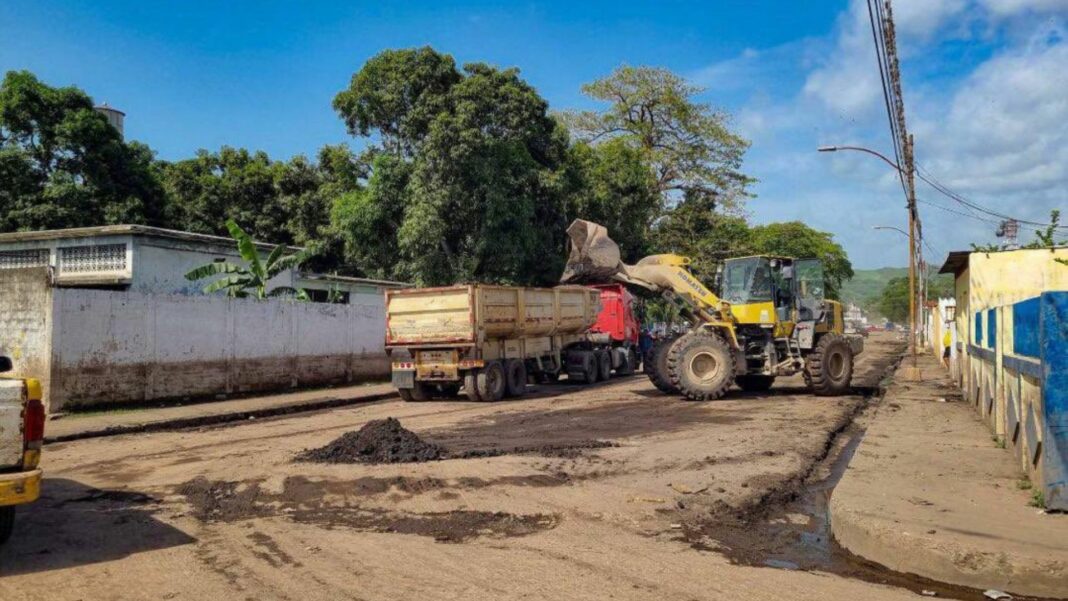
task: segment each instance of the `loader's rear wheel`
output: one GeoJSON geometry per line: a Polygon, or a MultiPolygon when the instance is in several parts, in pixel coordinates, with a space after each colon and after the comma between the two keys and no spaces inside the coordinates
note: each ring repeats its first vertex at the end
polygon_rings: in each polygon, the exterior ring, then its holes
{"type": "Polygon", "coordinates": [[[429,400],[431,395],[425,384],[417,381],[412,388],[399,388],[398,392],[402,399],[407,402],[420,402],[429,400]]]}
{"type": "Polygon", "coordinates": [[[522,361],[517,359],[510,359],[505,362],[506,380],[506,392],[508,397],[519,397],[525,394],[526,389],[527,377],[526,367],[522,361]]]}
{"type": "Polygon", "coordinates": [[[594,355],[597,366],[597,377],[599,381],[605,381],[610,380],[612,368],[612,360],[609,351],[603,350],[594,351],[594,355]]]}
{"type": "Polygon", "coordinates": [[[754,375],[740,375],[736,377],[735,382],[743,391],[752,392],[764,392],[769,390],[772,386],[776,376],[754,375]]]}
{"type": "Polygon", "coordinates": [[[675,344],[670,347],[667,360],[669,375],[674,386],[688,399],[698,401],[714,400],[722,397],[727,391],[734,380],[735,364],[730,348],[722,338],[714,334],[702,333],[692,333],[684,336],[675,344]]]}
{"type": "Polygon", "coordinates": [[[644,358],[644,369],[650,380],[658,390],[667,394],[676,394],[680,391],[671,383],[667,362],[668,352],[673,344],[679,340],[679,336],[673,336],[660,339],[649,349],[644,358]]]}
{"type": "Polygon", "coordinates": [[[851,347],[846,339],[837,334],[829,333],[821,337],[807,359],[805,374],[805,379],[816,395],[821,396],[837,396],[850,392],[851,379],[854,366],[854,360],[851,347]]]}
{"type": "Polygon", "coordinates": [[[500,362],[493,361],[486,364],[483,368],[479,370],[476,379],[476,386],[480,400],[485,401],[497,401],[502,399],[505,393],[507,384],[504,369],[500,362]]]}

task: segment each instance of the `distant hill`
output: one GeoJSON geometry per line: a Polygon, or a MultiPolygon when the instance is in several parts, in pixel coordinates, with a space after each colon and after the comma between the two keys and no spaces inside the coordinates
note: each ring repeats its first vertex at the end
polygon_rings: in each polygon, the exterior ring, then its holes
{"type": "MultiPolygon", "coordinates": [[[[862,270],[855,270],[853,279],[842,283],[841,297],[844,303],[854,302],[873,317],[879,316],[875,300],[879,297],[888,281],[895,277],[908,277],[908,269],[904,267],[896,268],[889,267],[880,269],[862,270]]],[[[935,269],[931,268],[931,290],[952,291],[952,277],[948,275],[935,275],[935,269]]]]}
{"type": "Polygon", "coordinates": [[[870,299],[878,297],[889,280],[896,277],[907,277],[909,270],[905,267],[898,268],[888,267],[879,269],[863,270],[855,270],[853,279],[842,283],[841,297],[844,302],[853,302],[863,307],[870,299]]]}

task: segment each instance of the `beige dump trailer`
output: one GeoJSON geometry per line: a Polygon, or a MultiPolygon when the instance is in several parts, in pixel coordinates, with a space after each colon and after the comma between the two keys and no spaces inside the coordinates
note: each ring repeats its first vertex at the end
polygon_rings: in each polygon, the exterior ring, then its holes
{"type": "Polygon", "coordinates": [[[392,361],[392,381],[405,401],[421,401],[436,396],[454,396],[462,390],[472,400],[494,401],[506,396],[522,396],[529,378],[542,382],[554,381],[564,372],[590,383],[598,379],[598,353],[586,339],[586,332],[596,321],[600,308],[599,291],[581,286],[562,286],[554,288],[527,288],[472,284],[438,288],[390,290],[386,292],[387,317],[386,346],[392,361]]]}

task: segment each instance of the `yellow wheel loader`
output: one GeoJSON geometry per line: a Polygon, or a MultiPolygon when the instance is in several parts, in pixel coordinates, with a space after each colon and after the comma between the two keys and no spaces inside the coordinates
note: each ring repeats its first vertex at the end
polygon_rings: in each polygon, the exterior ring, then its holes
{"type": "Polygon", "coordinates": [[[713,400],[722,397],[733,383],[747,391],[768,391],[776,377],[802,373],[808,386],[818,395],[838,395],[850,392],[854,357],[862,351],[863,339],[845,336],[841,303],[824,299],[825,280],[820,260],[769,256],[738,257],[726,260],[718,277],[719,297],[707,288],[688,269],[690,258],[671,254],[647,256],[631,266],[621,262],[619,249],[603,226],[578,219],[567,230],[572,244],[562,283],[590,283],[614,280],[648,289],[679,305],[692,324],[688,332],[659,340],[645,356],[645,369],[656,388],[668,393],[680,393],[690,400],[713,400]]]}

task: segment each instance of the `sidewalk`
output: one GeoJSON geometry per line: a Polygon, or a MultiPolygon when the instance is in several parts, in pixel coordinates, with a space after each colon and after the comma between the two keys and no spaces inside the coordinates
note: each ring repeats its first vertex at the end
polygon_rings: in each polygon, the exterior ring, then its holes
{"type": "Polygon", "coordinates": [[[864,438],[832,496],[830,506],[832,532],[839,543],[853,553],[897,571],[913,573],[936,580],[981,589],[995,589],[1026,595],[1068,598],[1068,515],[1046,514],[1030,505],[1031,491],[1020,488],[1021,475],[1010,452],[998,447],[972,407],[963,401],[934,357],[923,355],[917,361],[924,380],[909,383],[896,378],[879,405],[864,438]]]}
{"type": "Polygon", "coordinates": [[[396,392],[391,383],[379,384],[367,384],[264,395],[230,400],[200,402],[169,407],[124,409],[120,406],[86,414],[73,413],[48,421],[45,428],[45,443],[138,432],[170,430],[288,414],[381,400],[395,396],[396,392]]]}

